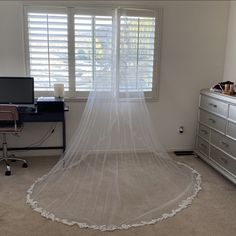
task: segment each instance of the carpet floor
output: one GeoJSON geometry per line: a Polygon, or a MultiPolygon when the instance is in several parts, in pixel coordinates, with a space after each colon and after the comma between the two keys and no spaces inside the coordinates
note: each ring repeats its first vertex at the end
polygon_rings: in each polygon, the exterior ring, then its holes
{"type": "Polygon", "coordinates": [[[201,173],[202,177],[202,189],[191,206],[174,216],[156,224],[123,230],[118,230],[111,232],[104,232],[88,229],[81,229],[76,226],[68,226],[61,223],[53,222],[42,217],[31,209],[25,202],[26,191],[33,182],[37,178],[48,172],[57,161],[59,157],[33,157],[27,159],[29,166],[27,169],[21,168],[20,163],[12,163],[12,176],[4,176],[4,166],[0,164],[0,236],[72,236],[76,235],[89,236],[98,236],[102,235],[111,236],[178,236],[231,236],[235,235],[236,229],[236,186],[222,176],[200,159],[192,156],[177,156],[176,159],[189,165],[201,173]]]}

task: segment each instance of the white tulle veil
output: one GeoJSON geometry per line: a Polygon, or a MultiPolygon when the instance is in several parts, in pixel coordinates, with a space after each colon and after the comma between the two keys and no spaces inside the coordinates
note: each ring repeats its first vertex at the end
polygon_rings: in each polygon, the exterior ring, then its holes
{"type": "MultiPolygon", "coordinates": [[[[145,85],[142,79],[136,79],[134,84],[130,79],[130,61],[125,59],[121,54],[118,58],[115,54],[121,53],[119,39],[113,41],[113,55],[112,80],[108,83],[94,77],[93,85],[93,91],[91,91],[79,125],[64,154],[58,162],[48,174],[38,179],[28,190],[27,201],[36,212],[49,219],[71,225],[103,230],[126,229],[132,226],[137,226],[154,223],[172,216],[190,204],[200,189],[200,175],[190,167],[172,160],[158,141],[157,134],[153,127],[146,105],[143,86],[145,85]]],[[[129,28],[130,22],[125,16],[125,11],[117,11],[116,17],[123,20],[129,28]]],[[[134,46],[127,35],[126,49],[134,46]]],[[[118,26],[113,29],[117,30],[118,26]]]]}

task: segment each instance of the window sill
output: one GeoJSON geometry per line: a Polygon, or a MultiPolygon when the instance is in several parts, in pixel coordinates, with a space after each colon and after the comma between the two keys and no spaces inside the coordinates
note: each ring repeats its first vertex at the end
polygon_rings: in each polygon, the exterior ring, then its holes
{"type": "MultiPolygon", "coordinates": [[[[65,97],[64,100],[65,102],[72,103],[87,102],[88,98],[82,97],[72,97],[74,98],[70,97],[72,98],[68,97],[65,97]]],[[[148,102],[158,102],[159,100],[159,98],[154,98],[149,97],[145,98],[145,101],[148,102]]],[[[135,99],[135,98],[131,100],[134,102],[135,102],[139,100],[140,99],[135,99]]],[[[124,99],[120,100],[123,101],[124,101],[124,102],[128,100],[124,99]]]]}

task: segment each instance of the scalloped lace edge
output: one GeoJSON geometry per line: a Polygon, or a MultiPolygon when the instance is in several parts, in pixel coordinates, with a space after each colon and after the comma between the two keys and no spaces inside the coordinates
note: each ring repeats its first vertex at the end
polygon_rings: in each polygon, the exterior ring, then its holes
{"type": "Polygon", "coordinates": [[[38,202],[31,198],[32,193],[34,188],[36,184],[44,180],[48,175],[48,174],[44,175],[36,180],[30,187],[27,191],[26,202],[26,203],[30,205],[33,210],[39,213],[44,217],[53,221],[56,221],[70,226],[74,225],[78,225],[81,228],[87,228],[104,231],[110,231],[118,229],[128,229],[132,227],[136,227],[141,226],[154,224],[165,219],[175,216],[176,214],[177,213],[191,205],[193,200],[201,189],[201,176],[199,172],[198,172],[194,169],[186,164],[179,162],[177,162],[177,163],[186,167],[189,168],[196,177],[196,182],[194,186],[193,193],[191,196],[186,199],[181,201],[178,206],[178,208],[172,210],[171,212],[167,213],[163,213],[161,217],[147,221],[141,221],[140,223],[136,223],[129,225],[125,224],[119,225],[121,226],[113,225],[88,225],[87,223],[83,223],[75,221],[70,221],[66,219],[62,219],[57,217],[52,213],[49,212],[38,205],[38,202]]]}

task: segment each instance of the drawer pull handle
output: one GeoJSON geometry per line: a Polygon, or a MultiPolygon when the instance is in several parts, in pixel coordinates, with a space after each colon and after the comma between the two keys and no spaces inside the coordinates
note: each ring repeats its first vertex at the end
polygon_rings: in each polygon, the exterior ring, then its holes
{"type": "Polygon", "coordinates": [[[205,130],[202,130],[200,131],[206,135],[209,133],[205,130]]]}
{"type": "Polygon", "coordinates": [[[225,164],[229,163],[228,162],[226,159],[222,158],[219,159],[225,164]]]}
{"type": "Polygon", "coordinates": [[[217,108],[217,105],[212,103],[209,103],[209,105],[215,108],[217,108]]]}
{"type": "Polygon", "coordinates": [[[226,146],[224,147],[229,147],[229,144],[225,143],[226,142],[221,141],[222,145],[226,146]]]}
{"type": "Polygon", "coordinates": [[[212,123],[216,123],[216,121],[214,119],[210,118],[209,119],[212,123]]]}

